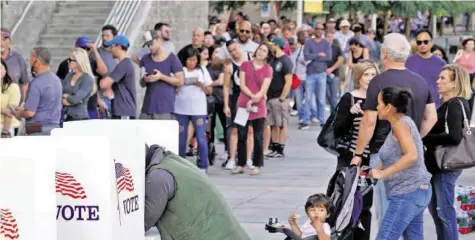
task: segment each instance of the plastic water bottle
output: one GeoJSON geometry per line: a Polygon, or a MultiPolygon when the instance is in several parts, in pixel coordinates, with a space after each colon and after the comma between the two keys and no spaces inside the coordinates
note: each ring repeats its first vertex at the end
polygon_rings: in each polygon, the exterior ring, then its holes
{"type": "Polygon", "coordinates": [[[360,174],[359,179],[358,186],[360,190],[364,190],[367,187],[366,172],[363,172],[363,170],[360,174]]]}

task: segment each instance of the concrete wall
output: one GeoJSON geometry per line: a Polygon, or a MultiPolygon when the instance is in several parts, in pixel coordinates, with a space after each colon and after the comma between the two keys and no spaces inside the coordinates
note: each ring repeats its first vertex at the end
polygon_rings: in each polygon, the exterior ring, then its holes
{"type": "MultiPolygon", "coordinates": [[[[158,22],[165,22],[170,24],[172,28],[172,39],[177,52],[184,46],[191,43],[192,34],[192,30],[197,27],[207,27],[208,21],[207,17],[209,8],[208,5],[208,1],[153,1],[150,5],[143,1],[138,11],[128,30],[128,37],[133,36],[133,28],[140,26],[140,30],[135,39],[130,40],[134,42],[128,54],[132,54],[138,52],[141,48],[144,42],[143,34],[147,31],[153,29],[155,24],[158,22]],[[146,14],[145,22],[141,23],[142,14],[146,14]]],[[[138,113],[140,112],[145,92],[145,89],[140,87],[138,84],[140,75],[140,70],[138,66],[136,68],[137,90],[138,113]]]]}
{"type": "MultiPolygon", "coordinates": [[[[33,4],[29,10],[12,38],[13,44],[13,48],[23,54],[27,58],[29,58],[31,50],[35,47],[39,39],[40,35],[45,29],[47,23],[51,21],[51,17],[57,3],[54,1],[39,1],[35,0],[33,4]]],[[[9,15],[5,14],[7,19],[8,18],[14,19],[15,14],[9,15]]],[[[15,2],[10,1],[9,4],[13,4],[15,2]]],[[[17,6],[22,7],[26,6],[26,4],[23,6],[17,6]]],[[[27,4],[27,1],[23,2],[27,4]]],[[[19,20],[17,19],[15,22],[19,20]]]]}
{"type": "Polygon", "coordinates": [[[6,28],[12,30],[15,24],[20,18],[22,14],[24,9],[28,3],[28,1],[4,1],[2,0],[1,19],[1,26],[6,28]]]}

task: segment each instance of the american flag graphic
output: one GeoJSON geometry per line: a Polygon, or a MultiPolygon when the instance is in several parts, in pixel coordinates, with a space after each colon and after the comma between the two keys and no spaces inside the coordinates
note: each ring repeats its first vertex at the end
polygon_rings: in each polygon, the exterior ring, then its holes
{"type": "Polygon", "coordinates": [[[65,196],[68,196],[74,199],[86,199],[87,197],[84,189],[79,182],[75,180],[74,176],[70,175],[72,174],[66,173],[57,172],[55,173],[56,185],[56,192],[61,194],[65,196]]]}
{"type": "Polygon", "coordinates": [[[13,240],[14,239],[18,239],[20,235],[19,234],[18,226],[17,225],[16,220],[9,209],[0,209],[0,236],[3,236],[4,238],[13,240]]]}
{"type": "Polygon", "coordinates": [[[121,163],[115,163],[115,167],[117,184],[117,190],[119,194],[122,190],[125,190],[130,192],[134,191],[134,186],[132,177],[129,169],[124,167],[121,163]]]}

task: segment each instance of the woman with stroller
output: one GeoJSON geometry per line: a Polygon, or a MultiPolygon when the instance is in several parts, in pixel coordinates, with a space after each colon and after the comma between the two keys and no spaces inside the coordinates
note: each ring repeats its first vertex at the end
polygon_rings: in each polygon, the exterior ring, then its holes
{"type": "MultiPolygon", "coordinates": [[[[358,136],[358,129],[363,116],[363,110],[361,109],[366,99],[366,95],[369,84],[373,77],[380,73],[376,64],[369,60],[363,60],[353,66],[353,70],[354,76],[353,80],[354,90],[350,92],[345,93],[341,98],[337,108],[337,115],[335,119],[334,128],[335,137],[343,137],[343,141],[339,150],[340,155],[338,156],[337,170],[349,166],[354,153],[358,136]]],[[[364,196],[362,214],[361,212],[360,218],[362,225],[365,230],[363,233],[358,230],[354,231],[354,239],[369,240],[370,238],[371,219],[372,215],[370,209],[372,205],[373,196],[372,192],[364,196]]],[[[368,156],[371,154],[367,145],[363,155],[363,165],[369,166],[368,156]]]]}
{"type": "Polygon", "coordinates": [[[463,111],[465,111],[467,118],[470,116],[469,101],[472,93],[468,74],[460,65],[446,65],[442,70],[437,81],[437,88],[439,93],[442,97],[442,105],[437,109],[438,121],[423,140],[426,147],[425,158],[426,165],[432,176],[431,180],[433,193],[429,209],[436,227],[436,232],[439,240],[458,240],[458,235],[456,215],[454,206],[455,192],[455,184],[463,170],[447,171],[442,171],[438,166],[435,157],[435,150],[438,145],[451,146],[458,145],[462,140],[464,128],[464,118],[463,111]],[[446,133],[445,125],[448,127],[448,133],[446,133]]]}
{"type": "Polygon", "coordinates": [[[384,180],[385,185],[388,197],[388,207],[384,216],[377,236],[377,240],[387,240],[391,239],[395,240],[403,235],[405,239],[409,239],[413,240],[424,239],[423,228],[423,214],[431,199],[432,193],[432,187],[430,183],[431,175],[427,170],[424,163],[424,153],[422,140],[417,127],[413,120],[406,114],[408,110],[408,104],[412,98],[411,94],[408,90],[392,87],[388,87],[381,90],[378,96],[378,116],[380,120],[386,120],[390,123],[391,131],[379,151],[381,162],[378,166],[370,171],[369,178],[384,180]]]}

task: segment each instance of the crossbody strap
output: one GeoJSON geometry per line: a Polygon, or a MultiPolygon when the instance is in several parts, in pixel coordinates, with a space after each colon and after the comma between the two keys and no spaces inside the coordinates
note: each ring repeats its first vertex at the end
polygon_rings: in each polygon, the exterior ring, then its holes
{"type": "Polygon", "coordinates": [[[300,48],[300,49],[295,61],[295,67],[294,72],[298,71],[297,70],[298,64],[298,60],[301,54],[302,50],[303,46],[304,48],[303,44],[300,48]]]}

